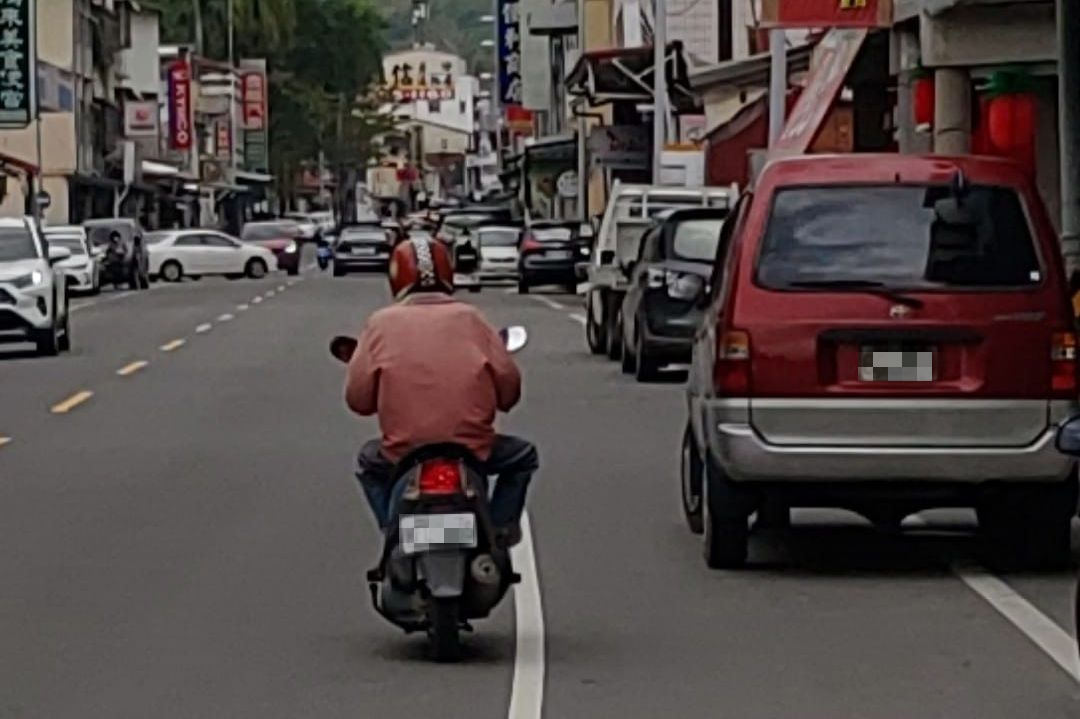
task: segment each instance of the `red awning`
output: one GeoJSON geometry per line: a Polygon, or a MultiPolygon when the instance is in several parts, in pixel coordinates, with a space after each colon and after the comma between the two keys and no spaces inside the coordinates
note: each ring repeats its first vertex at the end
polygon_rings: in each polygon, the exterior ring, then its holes
{"type": "Polygon", "coordinates": [[[817,47],[806,85],[787,120],[780,138],[769,154],[777,155],[796,155],[806,153],[818,133],[858,54],[868,34],[868,29],[834,29],[829,31],[817,47]]]}

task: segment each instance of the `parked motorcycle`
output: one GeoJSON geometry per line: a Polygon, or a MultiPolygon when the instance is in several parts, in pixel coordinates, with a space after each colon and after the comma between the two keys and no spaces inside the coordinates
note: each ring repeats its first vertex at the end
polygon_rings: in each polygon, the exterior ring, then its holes
{"type": "MultiPolygon", "coordinates": [[[[455,661],[460,655],[460,631],[472,631],[469,621],[486,618],[520,577],[513,570],[509,551],[490,519],[488,481],[475,457],[464,447],[452,444],[437,444],[420,447],[399,462],[394,473],[395,483],[389,523],[378,565],[367,574],[374,610],[407,633],[426,631],[434,660],[442,662],[455,661]]],[[[524,327],[510,327],[499,332],[509,352],[516,352],[526,345],[528,335],[524,327]]],[[[347,363],[356,349],[357,339],[338,335],[330,344],[331,355],[347,363]]]]}

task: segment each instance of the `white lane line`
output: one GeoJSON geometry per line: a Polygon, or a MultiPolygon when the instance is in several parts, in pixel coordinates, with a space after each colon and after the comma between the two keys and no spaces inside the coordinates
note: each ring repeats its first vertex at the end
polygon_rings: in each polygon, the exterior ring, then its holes
{"type": "Polygon", "coordinates": [[[236,317],[232,314],[228,313],[224,313],[217,318],[217,322],[228,322],[234,319],[236,317]]]}
{"type": "Polygon", "coordinates": [[[264,297],[269,298],[271,298],[275,296],[276,292],[274,290],[270,290],[264,293],[264,297]]]}
{"type": "Polygon", "coordinates": [[[243,312],[243,311],[247,311],[249,309],[249,305],[245,303],[244,303],[237,305],[237,310],[243,312]]]}
{"type": "Polygon", "coordinates": [[[95,299],[88,300],[75,304],[71,304],[70,311],[73,313],[96,306],[124,299],[134,294],[131,290],[117,293],[95,299]]]}
{"type": "Polygon", "coordinates": [[[212,323],[205,323],[198,325],[195,329],[196,334],[202,334],[211,331],[212,327],[212,323]]]}
{"type": "Polygon", "coordinates": [[[176,339],[162,345],[159,349],[164,352],[171,352],[176,350],[186,344],[186,340],[182,339],[176,339]]]}
{"type": "Polygon", "coordinates": [[[256,296],[252,298],[251,303],[254,304],[258,304],[262,302],[263,298],[260,296],[256,296]]]}
{"type": "Polygon", "coordinates": [[[276,288],[278,292],[283,292],[287,289],[286,285],[280,285],[276,288]]]}
{"type": "Polygon", "coordinates": [[[132,362],[117,370],[116,374],[121,377],[125,377],[133,375],[147,366],[149,362],[140,360],[132,362]]]}
{"type": "Polygon", "coordinates": [[[521,518],[522,541],[511,550],[512,561],[516,571],[521,575],[521,582],[514,587],[515,629],[516,645],[513,675],[508,715],[508,719],[541,719],[543,699],[545,668],[545,646],[544,623],[539,582],[529,515],[526,511],[521,518]]]}
{"type": "MultiPolygon", "coordinates": [[[[1007,584],[1003,579],[992,574],[972,561],[944,557],[952,573],[970,589],[1019,630],[1076,682],[1080,684],[1080,657],[1077,653],[1076,642],[1069,632],[1061,627],[1007,584]]],[[[905,526],[927,528],[931,526],[922,515],[914,515],[904,522],[905,526]]]]}
{"type": "Polygon", "coordinates": [[[91,391],[83,390],[74,394],[62,401],[52,406],[50,410],[53,414],[66,414],[91,398],[95,394],[91,391]]]}
{"type": "Polygon", "coordinates": [[[566,309],[565,306],[558,302],[547,297],[536,295],[529,295],[535,300],[555,310],[562,310],[566,309]]]}
{"type": "Polygon", "coordinates": [[[1014,590],[1004,581],[975,565],[953,562],[950,566],[953,573],[975,593],[1018,629],[1076,682],[1080,684],[1080,658],[1078,658],[1076,642],[1071,635],[1014,590]]]}
{"type": "Polygon", "coordinates": [[[573,313],[568,315],[569,319],[578,323],[584,326],[588,320],[584,314],[573,313]]]}

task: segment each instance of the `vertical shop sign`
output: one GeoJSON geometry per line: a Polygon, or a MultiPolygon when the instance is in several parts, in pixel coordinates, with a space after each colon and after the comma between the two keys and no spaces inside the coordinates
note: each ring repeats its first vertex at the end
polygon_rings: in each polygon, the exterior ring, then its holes
{"type": "Polygon", "coordinates": [[[521,69],[520,2],[516,0],[499,0],[498,35],[499,84],[501,104],[505,107],[521,105],[523,97],[521,69]]]}
{"type": "Polygon", "coordinates": [[[37,92],[36,4],[36,0],[0,0],[0,129],[25,128],[37,115],[37,92]]]}
{"type": "Polygon", "coordinates": [[[169,144],[172,149],[181,150],[189,150],[193,142],[191,122],[191,79],[190,68],[186,59],[175,60],[168,68],[168,92],[169,144]]]}

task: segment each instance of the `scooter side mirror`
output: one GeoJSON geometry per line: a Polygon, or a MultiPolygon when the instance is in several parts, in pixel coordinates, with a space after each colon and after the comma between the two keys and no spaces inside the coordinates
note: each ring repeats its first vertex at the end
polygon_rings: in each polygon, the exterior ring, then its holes
{"type": "Polygon", "coordinates": [[[335,358],[344,363],[348,363],[351,359],[358,345],[357,339],[350,337],[338,335],[332,340],[329,347],[331,355],[335,358]]]}
{"type": "Polygon", "coordinates": [[[512,326],[501,329],[499,333],[508,352],[512,354],[521,350],[528,343],[528,333],[524,326],[512,326]]]}

